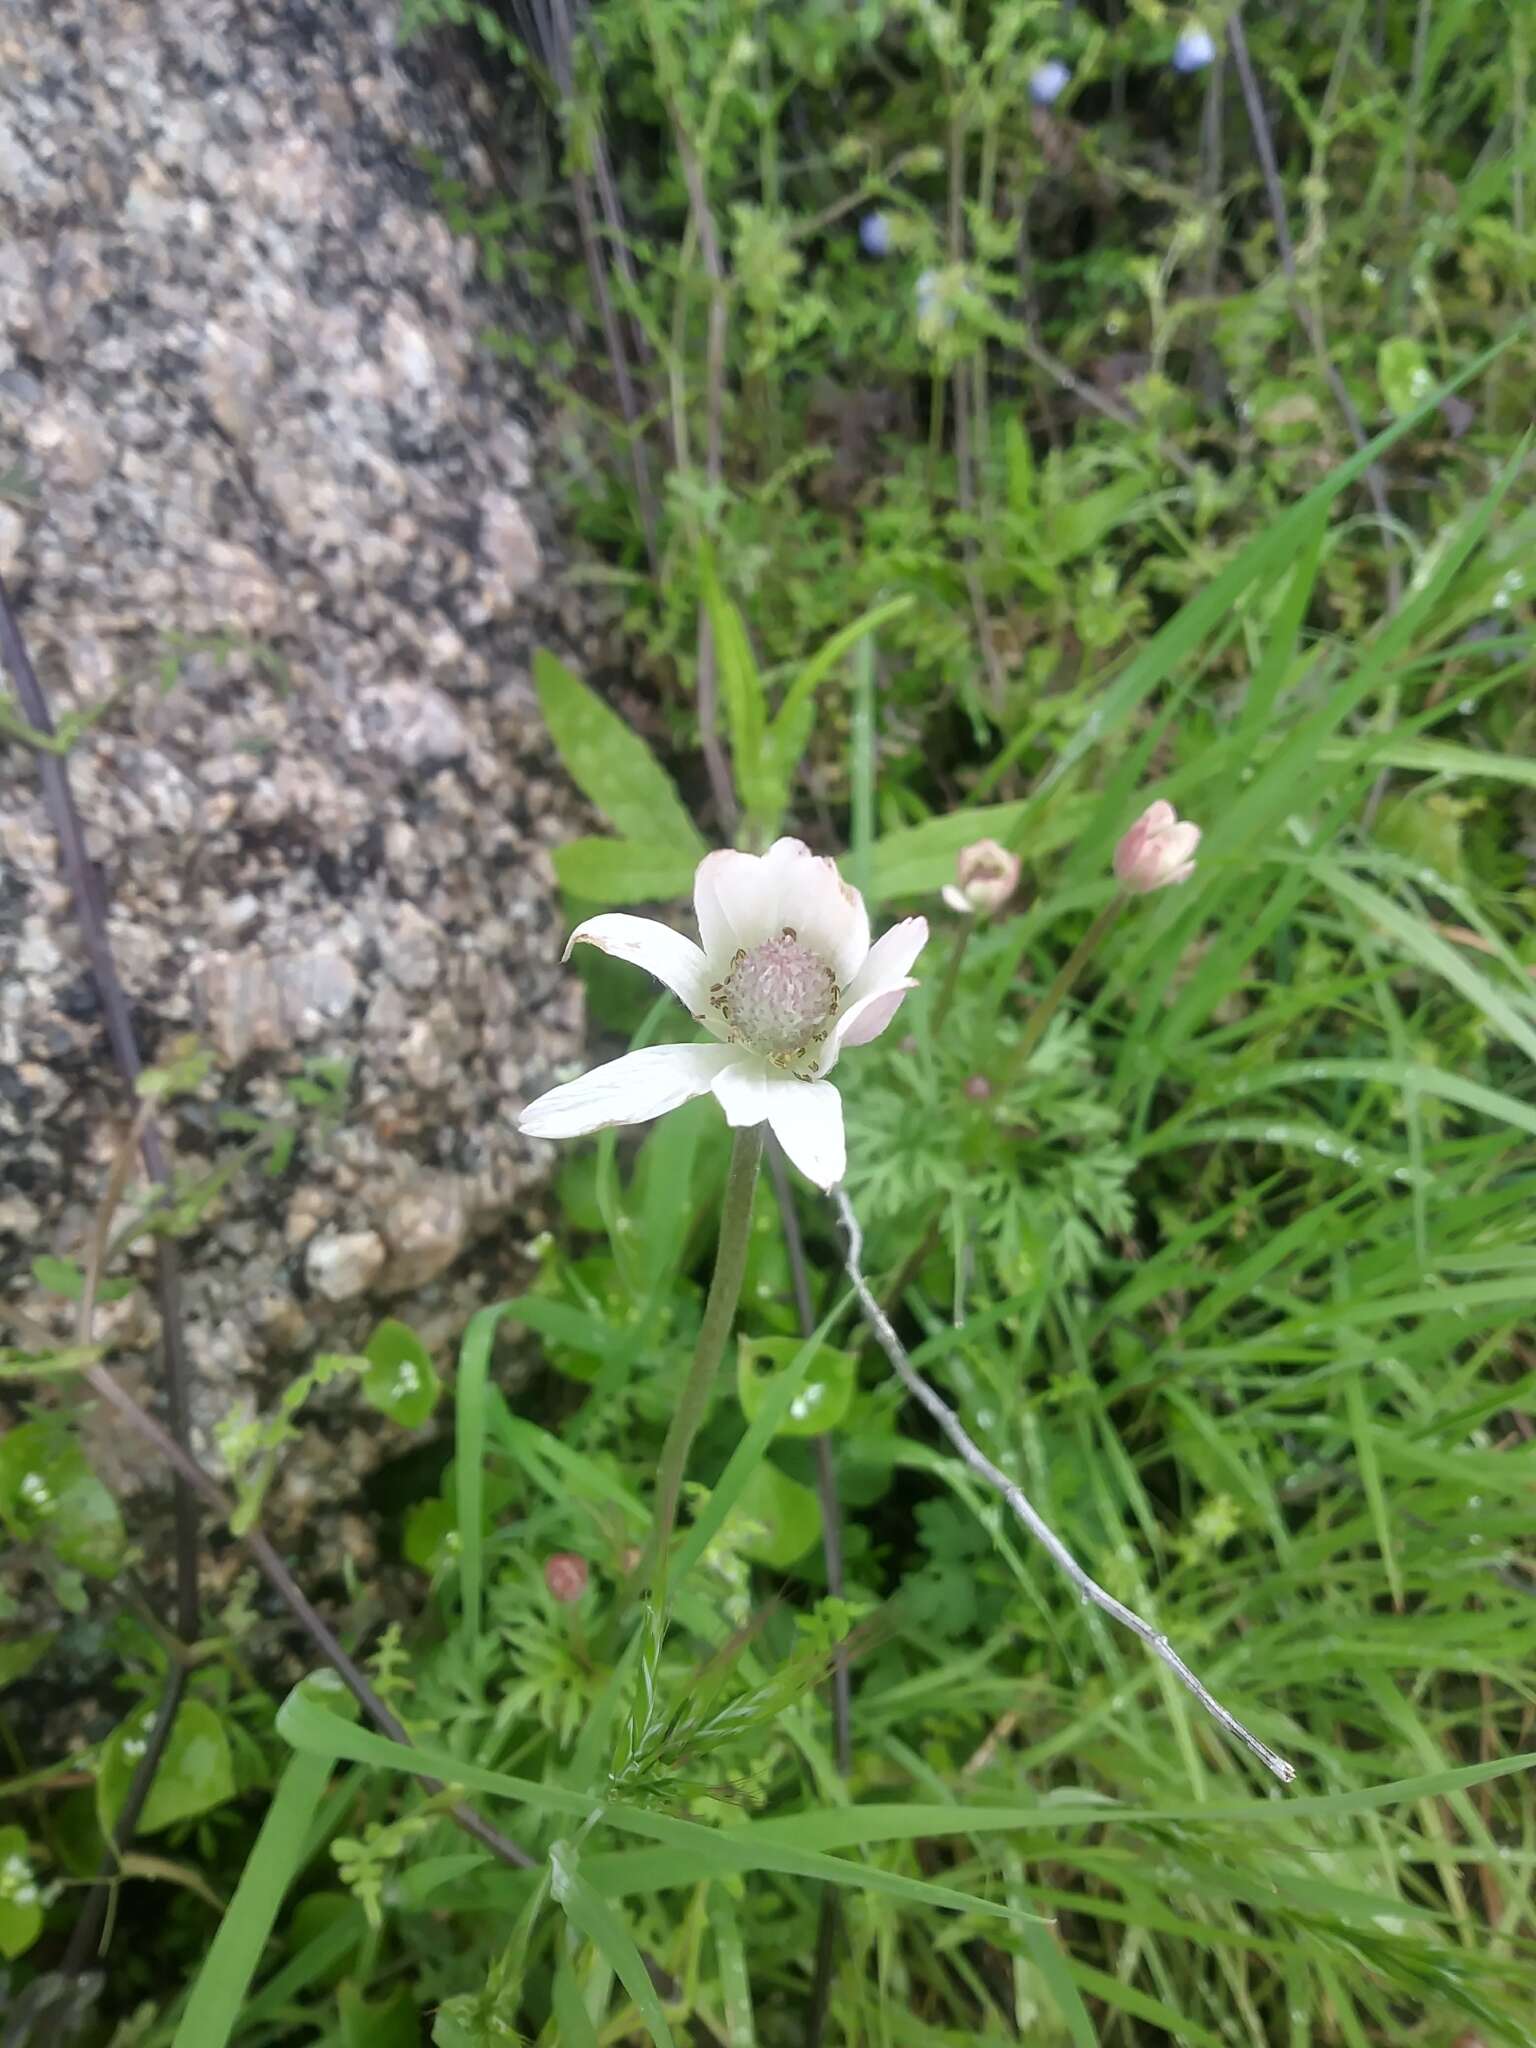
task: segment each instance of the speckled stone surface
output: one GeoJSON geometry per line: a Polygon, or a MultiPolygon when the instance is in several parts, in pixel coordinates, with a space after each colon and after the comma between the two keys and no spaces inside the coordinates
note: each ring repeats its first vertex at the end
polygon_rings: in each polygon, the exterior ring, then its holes
{"type": "MultiPolygon", "coordinates": [[[[379,1312],[402,1312],[445,1347],[473,1307],[503,1291],[549,1151],[517,1138],[511,1116],[580,1050],[580,992],[564,969],[548,847],[580,826],[539,726],[527,661],[540,640],[560,644],[528,393],[475,345],[482,327],[521,316],[474,285],[470,250],[444,226],[413,152],[428,147],[462,175],[484,177],[459,91],[393,47],[394,6],[366,0],[0,0],[0,475],[19,468],[29,489],[0,500],[0,563],[56,715],[115,699],[72,755],[73,779],[148,1058],[190,1030],[217,1053],[215,1076],[170,1124],[178,1166],[194,1176],[228,1155],[220,1106],[288,1115],[288,1081],[316,1056],[351,1060],[354,1079],[337,1129],[307,1127],[282,1174],[238,1173],[186,1248],[188,1329],[200,1447],[232,1405],[263,1404],[311,1352],[354,1344],[379,1312]]],[[[65,1319],[27,1278],[35,1251],[79,1252],[126,1117],[27,749],[0,744],[0,1341],[65,1319]]],[[[346,1388],[331,1389],[317,1443],[273,1505],[279,1520],[351,1493],[379,1434],[346,1388]]],[[[156,1320],[147,1292],[104,1313],[127,1363],[153,1382],[156,1320]]]]}

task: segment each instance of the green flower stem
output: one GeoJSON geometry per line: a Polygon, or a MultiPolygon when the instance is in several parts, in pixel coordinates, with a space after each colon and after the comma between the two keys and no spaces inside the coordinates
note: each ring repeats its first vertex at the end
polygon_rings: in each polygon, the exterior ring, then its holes
{"type": "Polygon", "coordinates": [[[668,1557],[688,1454],[707,1411],[739,1301],[748,1253],[754,1193],[763,1147],[762,1125],[736,1130],[727,1175],[715,1266],[689,1373],[663,1445],[658,1475],[652,1554],[652,1598],[659,1612],[665,1605],[668,1557]]]}
{"type": "Polygon", "coordinates": [[[1017,1080],[1038,1046],[1045,1031],[1084,969],[1118,918],[1127,900],[1123,891],[1118,890],[1102,907],[1028,1019],[1022,1040],[1014,1050],[1001,1076],[1001,1087],[1005,1089],[1017,1080]]]}
{"type": "Polygon", "coordinates": [[[963,917],[959,923],[940,989],[934,1005],[929,1035],[937,1039],[947,1018],[955,996],[961,965],[976,921],[974,917],[963,917]]]}

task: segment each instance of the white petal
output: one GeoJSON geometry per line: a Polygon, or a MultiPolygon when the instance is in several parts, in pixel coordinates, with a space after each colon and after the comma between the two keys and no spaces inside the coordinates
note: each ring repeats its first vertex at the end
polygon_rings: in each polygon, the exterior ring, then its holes
{"type": "Polygon", "coordinates": [[[519,1113],[518,1128],[524,1135],[551,1138],[580,1136],[608,1127],[648,1121],[707,1091],[722,1068],[741,1058],[739,1049],[733,1046],[665,1045],[631,1052],[541,1096],[519,1113]]]}
{"type": "Polygon", "coordinates": [[[763,861],[774,886],[768,935],[787,928],[831,966],[840,989],[846,989],[862,967],[869,950],[869,922],[861,895],[842,879],[833,860],[816,856],[798,839],[781,839],[772,845],[763,861]]]}
{"type": "Polygon", "coordinates": [[[1202,831],[1199,826],[1184,820],[1172,826],[1162,841],[1162,847],[1168,860],[1178,865],[1193,860],[1202,836],[1202,831]]]}
{"type": "Polygon", "coordinates": [[[757,947],[779,929],[774,922],[774,904],[778,890],[764,856],[725,851],[703,857],[694,876],[694,914],[698,920],[698,932],[717,980],[730,968],[733,953],[757,947]]]}
{"type": "Polygon", "coordinates": [[[768,1122],[789,1160],[811,1181],[825,1191],[840,1181],[845,1171],[846,1157],[842,1104],[835,1086],[824,1080],[808,1082],[775,1075],[768,1083],[768,1122]]]}
{"type": "Polygon", "coordinates": [[[847,1011],[868,996],[905,985],[911,968],[928,939],[928,926],[925,917],[907,918],[891,928],[871,948],[860,972],[844,991],[843,1010],[847,1011]]]}
{"type": "Polygon", "coordinates": [[[721,978],[737,950],[757,944],[767,931],[757,929],[761,921],[756,912],[756,898],[765,892],[759,877],[763,866],[761,858],[726,849],[707,854],[696,870],[694,900],[702,945],[715,980],[721,978]],[[750,938],[741,937],[743,927],[753,932],[750,938]]]}
{"type": "Polygon", "coordinates": [[[573,932],[565,950],[566,960],[577,943],[590,943],[609,954],[641,966],[678,996],[698,1022],[709,1022],[711,976],[704,952],[692,941],[659,922],[622,913],[610,913],[587,919],[573,932]]]}
{"type": "Polygon", "coordinates": [[[757,1055],[745,1054],[738,1057],[737,1063],[727,1067],[717,1074],[712,1084],[712,1091],[724,1111],[728,1124],[734,1127],[751,1126],[765,1121],[769,1114],[769,1087],[778,1077],[766,1061],[757,1055]]]}
{"type": "Polygon", "coordinates": [[[974,907],[960,889],[954,883],[946,883],[941,890],[942,899],[946,906],[960,915],[974,915],[974,907]]]}
{"type": "Polygon", "coordinates": [[[802,841],[783,837],[761,858],[727,850],[710,854],[700,863],[695,882],[695,909],[713,980],[721,977],[738,948],[749,951],[788,928],[831,966],[840,988],[845,988],[861,968],[869,947],[868,919],[860,895],[842,880],[833,861],[815,856],[802,841]]]}

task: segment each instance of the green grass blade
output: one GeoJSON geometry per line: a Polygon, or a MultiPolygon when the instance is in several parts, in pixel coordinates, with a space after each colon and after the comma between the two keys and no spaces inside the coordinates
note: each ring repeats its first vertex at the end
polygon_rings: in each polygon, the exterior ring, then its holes
{"type": "Polygon", "coordinates": [[[331,1768],[330,1761],[317,1755],[295,1754],[285,1766],[233,1896],[195,1980],[173,2042],[173,2048],[222,2048],[232,2037],[246,2007],[248,1991],[285,1896],[301,1864],[308,1820],[323,1795],[331,1768]]]}
{"type": "Polygon", "coordinates": [[[623,1984],[649,2032],[655,2048],[675,2048],[673,2036],[640,1952],[616,1912],[582,1879],[574,1845],[567,1841],[553,1843],[550,1854],[550,1893],[579,1933],[589,1940],[623,1984]]]}
{"type": "MultiPolygon", "coordinates": [[[[675,1849],[672,1883],[692,1885],[706,1876],[776,1871],[879,1893],[915,1905],[1015,1921],[1018,1915],[1010,1908],[944,1886],[857,1864],[761,1832],[767,1823],[744,1822],[720,1830],[612,1801],[601,1801],[601,1814],[606,1823],[675,1849]]],[[[278,1731],[295,1750],[333,1760],[342,1759],[416,1776],[426,1776],[537,1809],[585,1821],[594,1811],[594,1798],[557,1785],[518,1778],[427,1747],[408,1748],[341,1720],[294,1690],[279,1710],[278,1731]]]]}

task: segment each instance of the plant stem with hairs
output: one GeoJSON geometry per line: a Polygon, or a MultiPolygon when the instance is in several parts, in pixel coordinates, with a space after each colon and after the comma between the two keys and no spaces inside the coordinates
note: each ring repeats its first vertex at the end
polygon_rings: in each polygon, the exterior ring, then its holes
{"type": "Polygon", "coordinates": [[[651,1543],[652,1594],[658,1611],[665,1606],[668,1557],[688,1454],[709,1406],[739,1300],[749,1247],[753,1199],[763,1147],[762,1125],[736,1130],[726,1181],[715,1267],[689,1372],[665,1439],[658,1471],[655,1522],[651,1543]]]}
{"type": "Polygon", "coordinates": [[[1006,1086],[1017,1079],[1037,1048],[1048,1026],[1088,963],[1119,916],[1126,900],[1123,892],[1118,890],[1103,906],[1030,1015],[1022,1039],[1012,1053],[1002,1075],[1002,1084],[1006,1086]]]}
{"type": "Polygon", "coordinates": [[[930,1031],[932,1038],[937,1041],[950,1012],[958,984],[959,973],[975,922],[974,917],[964,917],[959,920],[953,943],[933,1010],[930,1031]]]}
{"type": "Polygon", "coordinates": [[[1044,1548],[1082,1596],[1134,1633],[1228,1733],[1244,1745],[1284,1785],[1294,1781],[1294,1765],[1259,1739],[1218,1700],[1176,1652],[1167,1637],[1095,1582],[1027,1499],[1021,1488],[984,1455],[967,1433],[957,1416],[915,1369],[890,1320],[871,1290],[861,1268],[862,1230],[846,1194],[840,1186],[831,1192],[844,1228],[847,1249],[845,1267],[865,1317],[902,1384],[936,1422],[969,1470],[997,1492],[1031,1536],[1044,1548]]]}

